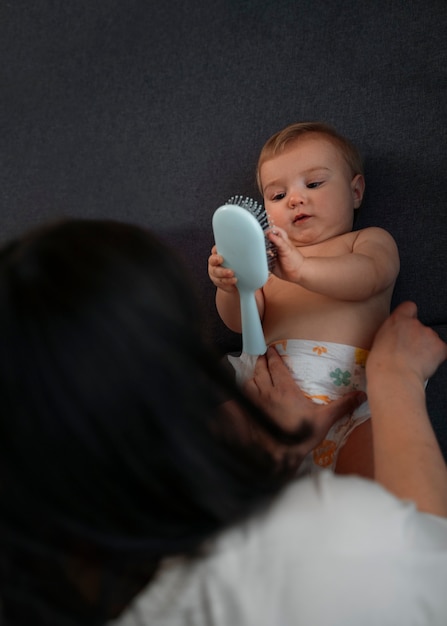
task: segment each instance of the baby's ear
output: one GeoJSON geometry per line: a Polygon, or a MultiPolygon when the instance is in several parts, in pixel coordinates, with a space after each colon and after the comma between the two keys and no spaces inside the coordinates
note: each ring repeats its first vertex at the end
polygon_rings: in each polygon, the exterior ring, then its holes
{"type": "Polygon", "coordinates": [[[351,180],[351,188],[353,196],[354,205],[354,209],[359,208],[363,198],[365,187],[365,180],[363,175],[358,174],[351,180]]]}

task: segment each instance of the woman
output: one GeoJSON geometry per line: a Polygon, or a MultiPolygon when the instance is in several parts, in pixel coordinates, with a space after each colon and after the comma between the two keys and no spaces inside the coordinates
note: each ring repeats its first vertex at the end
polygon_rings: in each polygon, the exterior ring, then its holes
{"type": "Polygon", "coordinates": [[[396,613],[428,606],[433,625],[447,604],[436,583],[447,575],[447,522],[438,516],[447,516],[445,469],[425,412],[423,382],[447,356],[445,344],[415,320],[414,306],[407,304],[384,325],[368,362],[374,438],[383,447],[404,436],[396,468],[379,451],[375,458],[377,476],[385,487],[437,517],[420,513],[371,481],[327,475],[321,479],[290,482],[290,472],[341,413],[354,409],[364,398],[351,395],[328,407],[316,407],[302,397],[274,351],[259,360],[245,398],[226,376],[201,337],[199,317],[190,288],[171,252],[147,232],[134,226],[104,221],[71,220],[39,229],[6,246],[0,256],[1,392],[0,582],[4,625],[102,624],[121,615],[117,624],[239,624],[308,623],[321,624],[325,603],[313,601],[317,587],[324,601],[331,589],[332,623],[349,623],[365,613],[372,624],[395,623],[396,613]],[[367,594],[356,591],[348,603],[340,570],[350,582],[376,583],[383,592],[383,571],[400,572],[408,553],[419,566],[399,578],[399,588],[386,601],[391,620],[387,623],[380,602],[369,602],[367,594]],[[369,546],[379,546],[381,558],[371,576],[369,546]],[[346,558],[346,537],[359,548],[355,558],[346,558]],[[323,559],[336,564],[338,571],[313,569],[323,559]],[[404,456],[417,448],[418,464],[404,456]],[[391,541],[395,560],[387,558],[391,541]],[[297,605],[297,588],[304,594],[297,605]]]}

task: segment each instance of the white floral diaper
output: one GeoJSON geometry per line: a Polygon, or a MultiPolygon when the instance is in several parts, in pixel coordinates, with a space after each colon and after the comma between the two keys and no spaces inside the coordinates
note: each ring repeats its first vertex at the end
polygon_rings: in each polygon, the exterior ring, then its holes
{"type": "MultiPolygon", "coordinates": [[[[354,390],[366,390],[365,364],[368,354],[367,350],[337,343],[293,339],[272,343],[282,356],[294,379],[306,395],[316,403],[326,404],[354,390]]],[[[333,469],[340,449],[356,426],[370,418],[369,404],[365,402],[351,414],[343,417],[332,426],[324,440],[304,460],[299,470],[299,475],[312,473],[321,469],[333,469]]],[[[252,376],[257,357],[242,353],[240,357],[228,357],[236,372],[236,379],[241,384],[252,376]]]]}

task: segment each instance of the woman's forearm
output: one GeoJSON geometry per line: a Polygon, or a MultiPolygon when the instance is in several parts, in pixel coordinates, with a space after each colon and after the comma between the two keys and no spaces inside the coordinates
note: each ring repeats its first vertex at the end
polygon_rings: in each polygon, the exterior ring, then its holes
{"type": "Polygon", "coordinates": [[[427,412],[424,383],[447,357],[447,346],[433,330],[417,321],[417,306],[411,302],[405,302],[398,306],[377,332],[366,365],[367,389],[372,418],[375,476],[376,480],[400,498],[413,500],[420,511],[447,517],[447,469],[427,412]]]}
{"type": "Polygon", "coordinates": [[[420,511],[447,517],[447,468],[426,410],[424,386],[418,377],[407,373],[383,372],[378,376],[371,375],[368,384],[368,395],[372,416],[372,429],[373,433],[375,477],[379,483],[400,498],[413,500],[420,511]]]}

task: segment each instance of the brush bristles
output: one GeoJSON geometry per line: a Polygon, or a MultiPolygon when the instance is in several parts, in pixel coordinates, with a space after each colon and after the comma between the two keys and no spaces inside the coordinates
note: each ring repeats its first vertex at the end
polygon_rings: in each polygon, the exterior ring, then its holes
{"type": "MultiPolygon", "coordinates": [[[[264,205],[249,197],[245,197],[238,195],[232,197],[225,203],[239,206],[249,211],[257,220],[264,232],[272,226],[268,215],[265,209],[264,205]]],[[[276,262],[277,254],[277,249],[271,241],[265,238],[266,246],[266,251],[268,267],[269,271],[273,271],[276,262]]]]}

